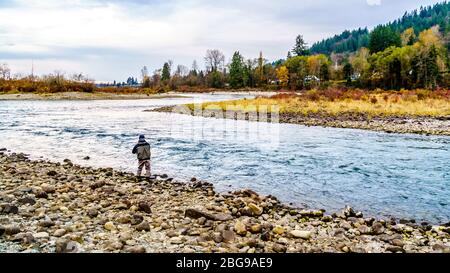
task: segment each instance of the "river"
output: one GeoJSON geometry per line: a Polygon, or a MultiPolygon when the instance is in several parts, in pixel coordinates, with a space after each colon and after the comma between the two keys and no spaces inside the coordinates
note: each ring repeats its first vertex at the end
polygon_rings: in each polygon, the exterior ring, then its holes
{"type": "Polygon", "coordinates": [[[139,134],[145,134],[152,146],[152,170],[157,173],[165,173],[178,179],[188,179],[194,177],[214,183],[217,190],[221,192],[248,187],[261,193],[277,196],[281,201],[302,207],[323,208],[332,213],[348,205],[370,216],[406,218],[441,223],[450,220],[450,137],[392,134],[359,130],[300,126],[292,124],[275,124],[196,117],[185,115],[143,111],[158,107],[193,102],[225,100],[252,96],[239,94],[190,94],[189,97],[141,100],[75,101],[0,101],[0,148],[7,148],[14,152],[23,152],[35,159],[42,157],[53,160],[69,159],[78,164],[99,167],[111,167],[128,171],[135,171],[136,160],[131,150],[139,134]],[[87,155],[91,160],[82,160],[87,155]]]}

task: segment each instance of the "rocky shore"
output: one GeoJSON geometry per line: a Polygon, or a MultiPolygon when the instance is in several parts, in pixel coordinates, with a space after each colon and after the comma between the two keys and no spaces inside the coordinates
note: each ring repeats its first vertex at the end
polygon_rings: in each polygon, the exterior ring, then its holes
{"type": "MultiPolygon", "coordinates": [[[[336,116],[331,116],[324,113],[319,113],[304,115],[303,114],[281,113],[278,117],[277,122],[282,123],[296,124],[308,126],[318,126],[340,128],[345,128],[360,129],[392,133],[405,133],[429,135],[437,135],[450,136],[450,117],[432,118],[434,117],[400,117],[402,116],[370,117],[368,115],[357,113],[349,113],[336,116]]],[[[209,118],[214,117],[258,121],[258,119],[255,120],[247,113],[243,115],[239,113],[226,113],[209,110],[202,112],[201,116],[209,118]]],[[[149,111],[188,114],[194,115],[194,111],[185,108],[181,112],[177,106],[169,106],[151,110],[149,111]]],[[[271,121],[270,114],[268,118],[264,116],[264,121],[271,121]]]]}
{"type": "Polygon", "coordinates": [[[231,252],[235,253],[290,252],[298,253],[311,252],[450,252],[450,226],[432,226],[426,223],[368,218],[348,207],[341,212],[329,215],[322,210],[312,211],[300,210],[283,205],[274,197],[260,195],[250,190],[242,190],[225,194],[217,194],[211,184],[193,179],[185,183],[175,181],[166,175],[159,175],[153,180],[138,179],[132,174],[109,169],[96,169],[74,165],[68,159],[61,163],[55,163],[42,160],[32,161],[22,154],[7,153],[3,148],[0,152],[0,252],[130,252],[134,253],[151,252],[231,252]]]}
{"type": "Polygon", "coordinates": [[[118,93],[98,92],[87,93],[85,92],[62,92],[58,93],[29,93],[7,94],[0,94],[0,101],[5,100],[9,101],[22,100],[88,100],[126,100],[149,99],[179,98],[184,98],[189,96],[178,94],[154,94],[138,93],[122,94],[118,93]]]}

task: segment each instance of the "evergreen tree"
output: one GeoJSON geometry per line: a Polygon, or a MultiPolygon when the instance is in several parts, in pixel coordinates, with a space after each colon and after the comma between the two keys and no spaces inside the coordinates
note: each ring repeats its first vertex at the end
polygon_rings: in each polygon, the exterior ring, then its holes
{"type": "Polygon", "coordinates": [[[161,76],[161,80],[164,82],[166,82],[170,80],[170,66],[168,62],[166,62],[163,67],[161,76]]]}
{"type": "Polygon", "coordinates": [[[401,39],[400,35],[388,26],[379,26],[370,34],[370,38],[369,47],[371,53],[375,53],[383,51],[389,47],[393,46],[400,47],[401,45],[401,39]]]}
{"type": "Polygon", "coordinates": [[[297,56],[302,56],[309,55],[309,51],[306,43],[304,40],[302,35],[298,35],[296,39],[296,42],[294,47],[292,50],[293,53],[297,56]]]}
{"type": "Polygon", "coordinates": [[[325,63],[321,65],[320,70],[320,79],[324,81],[329,81],[330,77],[329,72],[329,65],[326,63],[325,63]]]}
{"type": "Polygon", "coordinates": [[[243,62],[243,58],[237,50],[233,55],[232,60],[230,65],[229,78],[229,82],[231,87],[234,88],[239,88],[243,87],[244,82],[243,81],[243,73],[244,67],[243,62]]]}
{"type": "Polygon", "coordinates": [[[344,78],[347,82],[347,84],[351,84],[352,81],[353,69],[352,65],[350,63],[346,63],[343,68],[344,78]]]}

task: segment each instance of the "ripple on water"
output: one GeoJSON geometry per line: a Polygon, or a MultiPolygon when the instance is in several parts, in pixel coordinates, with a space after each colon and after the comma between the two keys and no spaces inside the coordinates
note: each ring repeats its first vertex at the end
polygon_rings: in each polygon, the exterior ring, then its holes
{"type": "Polygon", "coordinates": [[[193,95],[194,99],[168,99],[145,101],[68,101],[0,102],[0,146],[37,157],[42,155],[53,160],[61,160],[67,157],[76,163],[98,167],[113,167],[128,171],[135,171],[136,160],[130,152],[139,134],[145,133],[152,146],[153,171],[167,173],[181,179],[195,177],[213,182],[221,192],[242,188],[251,188],[264,194],[273,194],[286,203],[292,203],[302,207],[323,208],[332,213],[346,205],[350,205],[369,214],[410,218],[432,222],[447,222],[450,218],[450,137],[391,134],[356,130],[298,126],[290,124],[271,125],[263,124],[250,128],[249,122],[220,120],[142,111],[154,107],[191,102],[195,99],[202,100],[228,100],[231,96],[193,95]],[[86,161],[82,160],[88,154],[93,160],[86,161]],[[276,145],[271,144],[277,138],[276,145]]]}

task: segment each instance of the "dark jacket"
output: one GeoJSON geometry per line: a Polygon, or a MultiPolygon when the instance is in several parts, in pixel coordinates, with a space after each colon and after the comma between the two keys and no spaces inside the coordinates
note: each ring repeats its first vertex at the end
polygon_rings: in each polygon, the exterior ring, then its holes
{"type": "Polygon", "coordinates": [[[137,159],[140,160],[150,160],[151,155],[150,144],[148,143],[144,140],[145,141],[139,141],[138,144],[135,145],[132,151],[133,154],[137,154],[137,159]]]}

